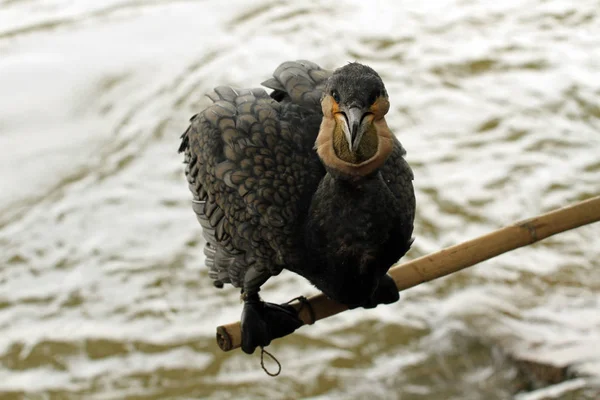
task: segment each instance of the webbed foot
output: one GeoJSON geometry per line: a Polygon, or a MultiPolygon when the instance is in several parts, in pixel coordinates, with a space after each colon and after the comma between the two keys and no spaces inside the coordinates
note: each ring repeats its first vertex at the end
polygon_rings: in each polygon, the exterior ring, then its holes
{"type": "Polygon", "coordinates": [[[273,339],[285,336],[293,332],[304,323],[298,318],[296,309],[293,306],[285,304],[281,305],[263,302],[256,294],[245,300],[244,306],[241,318],[242,344],[242,349],[246,354],[251,354],[255,351],[256,347],[263,347],[269,345],[273,339]]]}
{"type": "Polygon", "coordinates": [[[363,308],[374,308],[380,304],[390,304],[395,302],[399,300],[399,294],[398,289],[393,279],[387,274],[380,279],[377,287],[371,296],[362,304],[361,304],[363,308]]]}

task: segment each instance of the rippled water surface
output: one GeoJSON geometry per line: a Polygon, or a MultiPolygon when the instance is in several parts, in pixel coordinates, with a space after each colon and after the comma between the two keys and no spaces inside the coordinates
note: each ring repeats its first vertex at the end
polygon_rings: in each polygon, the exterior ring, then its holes
{"type": "MultiPolygon", "coordinates": [[[[238,320],[241,309],[237,290],[214,290],[203,265],[201,230],[193,214],[177,146],[188,119],[206,103],[202,95],[218,83],[248,88],[266,79],[280,62],[304,57],[331,69],[354,59],[369,64],[382,74],[392,101],[388,123],[406,147],[415,175],[418,205],[416,242],[408,257],[417,257],[505,225],[600,193],[600,2],[596,0],[412,1],[240,1],[112,0],[100,2],[57,0],[0,0],[0,399],[130,399],[255,398],[508,399],[526,386],[511,355],[567,359],[578,378],[549,394],[519,393],[520,398],[596,399],[600,391],[600,225],[591,225],[499,257],[469,270],[404,292],[400,303],[371,310],[354,310],[303,329],[269,347],[283,365],[283,374],[274,380],[260,370],[258,354],[222,353],[214,342],[214,326],[238,320]]],[[[268,282],[264,296],[271,301],[283,301],[315,290],[290,272],[268,282]]]]}

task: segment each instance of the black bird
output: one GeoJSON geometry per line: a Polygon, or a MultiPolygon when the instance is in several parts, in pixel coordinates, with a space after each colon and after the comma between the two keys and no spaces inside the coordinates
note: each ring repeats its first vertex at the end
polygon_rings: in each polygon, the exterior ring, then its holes
{"type": "Polygon", "coordinates": [[[206,263],[215,286],[222,287],[226,283],[241,288],[244,307],[241,319],[243,350],[251,354],[256,347],[269,345],[271,339],[290,333],[302,324],[292,307],[262,302],[258,295],[261,285],[285,268],[303,276],[329,297],[350,307],[373,307],[398,300],[398,291],[387,270],[411,248],[415,206],[412,171],[404,158],[405,150],[389,129],[384,117],[389,109],[388,95],[381,78],[372,68],[358,63],[350,63],[331,73],[308,60],[282,63],[263,85],[274,90],[269,96],[263,89],[236,89],[222,86],[207,95],[214,103],[191,119],[191,124],[183,135],[179,151],[185,153],[186,175],[193,198],[193,208],[203,229],[206,263]]]}

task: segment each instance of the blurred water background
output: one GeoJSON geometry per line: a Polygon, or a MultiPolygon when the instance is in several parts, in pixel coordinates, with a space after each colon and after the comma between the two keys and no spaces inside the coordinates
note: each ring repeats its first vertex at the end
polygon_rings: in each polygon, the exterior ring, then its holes
{"type": "MultiPolygon", "coordinates": [[[[301,1],[77,0],[0,0],[0,399],[248,399],[255,398],[372,399],[600,399],[600,225],[591,225],[498,257],[466,271],[404,292],[399,303],[373,310],[355,310],[305,328],[269,347],[283,365],[282,376],[270,379],[260,368],[258,354],[222,353],[214,343],[215,326],[240,319],[241,307],[236,289],[214,290],[203,265],[203,243],[183,174],[182,156],[175,152],[189,117],[206,104],[202,95],[216,85],[255,86],[267,78],[281,61],[304,58],[332,69],[354,59],[368,64],[381,73],[392,101],[388,123],[404,145],[415,173],[418,207],[415,244],[407,258],[415,258],[519,220],[600,194],[600,0],[301,1]],[[522,379],[514,354],[568,361],[573,380],[545,391],[525,393],[532,385],[522,379]]],[[[268,301],[284,301],[315,290],[302,279],[286,272],[269,282],[263,294],[268,301]]]]}

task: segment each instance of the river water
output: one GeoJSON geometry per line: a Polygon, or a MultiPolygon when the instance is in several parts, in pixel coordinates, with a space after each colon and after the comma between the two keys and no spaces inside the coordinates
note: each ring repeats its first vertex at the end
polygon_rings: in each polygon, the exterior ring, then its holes
{"type": "MultiPolygon", "coordinates": [[[[183,174],[182,158],[176,151],[189,117],[205,104],[203,94],[217,84],[251,87],[266,79],[280,62],[304,57],[332,69],[354,59],[368,64],[381,73],[392,101],[388,122],[406,148],[415,176],[418,206],[415,243],[407,258],[415,258],[519,220],[600,194],[600,2],[596,0],[412,1],[256,1],[110,0],[99,2],[64,0],[0,0],[0,399],[194,399],[198,398],[429,399],[600,399],[600,225],[587,226],[507,254],[460,273],[404,292],[399,303],[371,310],[354,310],[302,329],[268,347],[284,366],[281,376],[271,379],[261,370],[259,354],[221,353],[214,341],[215,326],[240,319],[241,306],[237,290],[214,290],[203,265],[202,240],[183,174]],[[515,357],[523,354],[569,361],[574,379],[545,392],[516,392],[532,388],[521,380],[515,357]]],[[[302,279],[286,272],[267,283],[263,296],[270,301],[284,301],[315,290],[302,279]]]]}

